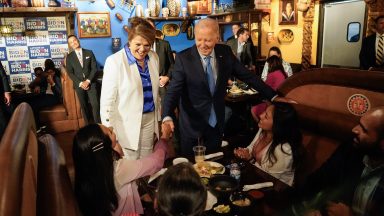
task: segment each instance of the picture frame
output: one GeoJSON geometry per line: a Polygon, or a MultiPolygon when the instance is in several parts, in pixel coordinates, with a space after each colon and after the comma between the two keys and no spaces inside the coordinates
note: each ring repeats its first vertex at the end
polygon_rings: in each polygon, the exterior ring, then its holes
{"type": "Polygon", "coordinates": [[[298,21],[298,17],[297,6],[296,7],[297,0],[280,0],[279,7],[279,24],[282,25],[297,25],[298,21]]]}
{"type": "Polygon", "coordinates": [[[211,14],[212,12],[212,0],[201,0],[197,1],[197,9],[196,14],[203,15],[211,14]]]}
{"type": "Polygon", "coordinates": [[[110,13],[108,12],[78,12],[77,15],[77,24],[79,38],[92,38],[111,37],[111,30],[110,13]]]}

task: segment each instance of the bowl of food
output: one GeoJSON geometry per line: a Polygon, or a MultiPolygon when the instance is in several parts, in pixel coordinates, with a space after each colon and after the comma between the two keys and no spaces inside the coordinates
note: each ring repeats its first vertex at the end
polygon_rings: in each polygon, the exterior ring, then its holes
{"type": "Polygon", "coordinates": [[[209,189],[213,195],[214,195],[218,198],[219,202],[226,202],[231,194],[238,189],[238,183],[236,179],[230,176],[224,175],[216,175],[212,177],[211,177],[208,184],[209,188],[209,189]]]}
{"type": "Polygon", "coordinates": [[[233,212],[238,215],[247,215],[248,212],[252,204],[252,200],[253,200],[251,196],[246,194],[242,192],[235,192],[230,196],[230,200],[233,208],[233,212]]]}

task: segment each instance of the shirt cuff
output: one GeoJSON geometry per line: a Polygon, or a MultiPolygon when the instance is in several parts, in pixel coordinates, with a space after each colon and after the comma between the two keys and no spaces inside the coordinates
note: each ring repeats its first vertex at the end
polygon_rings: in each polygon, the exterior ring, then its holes
{"type": "Polygon", "coordinates": [[[162,122],[169,121],[173,121],[173,119],[169,116],[165,116],[162,121],[162,122]]]}
{"type": "Polygon", "coordinates": [[[80,82],[79,85],[79,87],[81,87],[83,82],[80,82]]]}
{"type": "Polygon", "coordinates": [[[88,79],[85,81],[88,81],[90,83],[92,82],[88,79]]]}
{"type": "Polygon", "coordinates": [[[278,95],[275,95],[271,100],[272,103],[274,101],[277,96],[278,98],[278,95]]]}

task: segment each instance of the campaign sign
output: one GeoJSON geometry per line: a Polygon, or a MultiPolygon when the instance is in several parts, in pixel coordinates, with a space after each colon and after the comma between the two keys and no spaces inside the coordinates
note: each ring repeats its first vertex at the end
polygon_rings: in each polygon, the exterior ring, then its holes
{"type": "Polygon", "coordinates": [[[66,31],[66,21],[65,17],[47,17],[48,29],[50,31],[66,31]]]}
{"type": "Polygon", "coordinates": [[[19,46],[21,47],[7,47],[7,53],[8,61],[26,60],[29,59],[28,47],[24,46],[19,46]]]}
{"type": "Polygon", "coordinates": [[[12,25],[13,31],[13,32],[17,32],[20,33],[25,32],[24,18],[20,17],[6,17],[8,18],[4,20],[4,23],[7,25],[12,25]]]}
{"type": "Polygon", "coordinates": [[[67,33],[64,31],[50,31],[49,34],[49,40],[50,44],[67,44],[67,33]]]}
{"type": "Polygon", "coordinates": [[[7,52],[5,47],[0,47],[0,61],[4,61],[7,60],[7,52]]]}
{"type": "Polygon", "coordinates": [[[25,25],[25,27],[27,31],[42,30],[48,30],[47,23],[47,18],[43,17],[27,17],[24,19],[25,25]]]}
{"type": "Polygon", "coordinates": [[[9,68],[8,61],[1,61],[1,62],[6,73],[8,76],[10,73],[9,68]]]}
{"type": "Polygon", "coordinates": [[[15,33],[10,36],[6,36],[5,38],[6,46],[27,46],[27,43],[26,36],[25,36],[20,33],[15,33]]]}
{"type": "Polygon", "coordinates": [[[5,37],[0,36],[0,47],[5,47],[6,46],[5,41],[5,37]]]}
{"type": "Polygon", "coordinates": [[[30,59],[30,62],[31,72],[34,72],[34,69],[37,67],[42,67],[44,70],[44,63],[46,59],[30,59]]]}
{"type": "Polygon", "coordinates": [[[50,52],[50,48],[47,44],[46,46],[34,46],[28,47],[29,51],[29,57],[30,59],[45,58],[51,58],[50,52]]]}
{"type": "Polygon", "coordinates": [[[10,71],[10,73],[11,75],[16,74],[23,74],[27,73],[30,74],[31,70],[29,62],[29,60],[24,60],[20,61],[9,61],[10,71]]]}
{"type": "Polygon", "coordinates": [[[68,45],[66,44],[60,44],[58,45],[52,45],[50,46],[51,56],[53,58],[64,58],[64,56],[67,52],[68,54],[68,45]]]}
{"type": "Polygon", "coordinates": [[[27,33],[27,42],[28,46],[46,45],[49,45],[49,39],[48,32],[46,31],[32,31],[27,33]]]}
{"type": "Polygon", "coordinates": [[[61,66],[64,60],[63,58],[59,58],[55,59],[52,59],[55,65],[55,68],[59,68],[57,69],[61,68],[61,66]]]}
{"type": "Polygon", "coordinates": [[[30,73],[26,74],[20,74],[10,75],[10,77],[11,83],[16,84],[26,84],[31,82],[32,81],[32,77],[30,73]]]}

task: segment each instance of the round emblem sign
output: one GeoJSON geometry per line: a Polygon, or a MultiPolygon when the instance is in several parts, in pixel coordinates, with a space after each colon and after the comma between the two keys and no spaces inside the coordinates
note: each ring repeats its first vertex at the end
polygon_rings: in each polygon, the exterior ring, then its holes
{"type": "Polygon", "coordinates": [[[365,95],[359,94],[354,94],[349,98],[347,104],[349,112],[355,115],[360,116],[367,112],[370,108],[370,103],[368,99],[365,95]]]}

